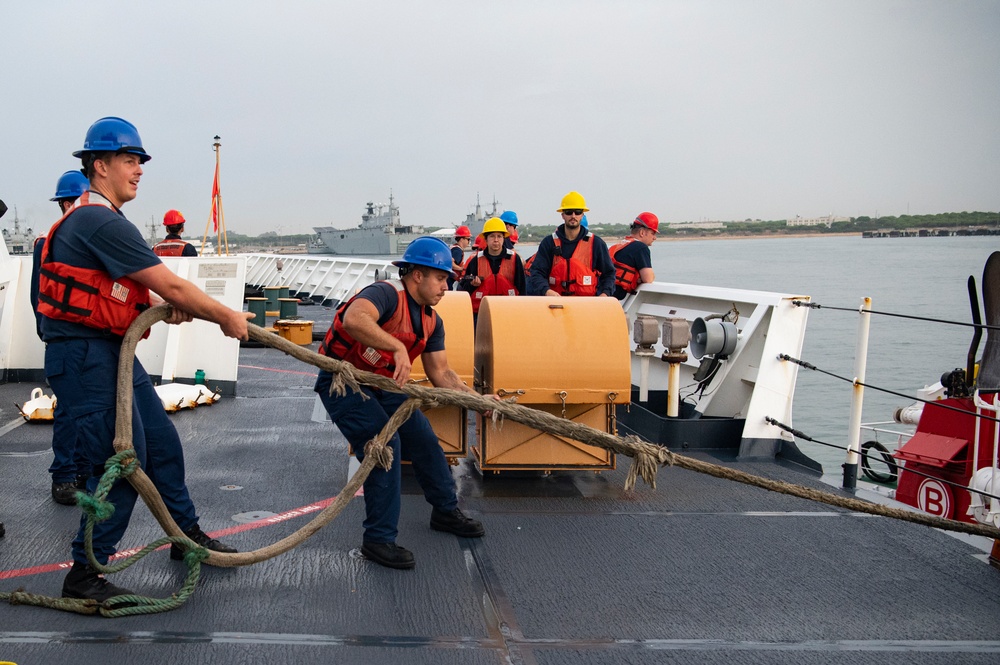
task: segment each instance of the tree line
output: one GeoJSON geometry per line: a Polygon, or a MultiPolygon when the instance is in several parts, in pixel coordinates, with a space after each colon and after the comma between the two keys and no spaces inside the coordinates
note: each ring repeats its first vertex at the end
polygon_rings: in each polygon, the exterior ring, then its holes
{"type": "MultiPolygon", "coordinates": [[[[982,227],[1000,228],[1000,213],[972,211],[921,215],[882,216],[878,217],[863,216],[853,217],[848,221],[833,222],[830,226],[822,225],[810,226],[788,225],[786,220],[751,220],[722,222],[723,227],[719,229],[688,228],[667,223],[660,224],[660,235],[667,237],[701,237],[723,235],[758,235],[799,233],[842,233],[887,230],[982,227]]],[[[252,236],[230,232],[228,238],[230,245],[268,247],[293,247],[306,244],[313,238],[313,234],[281,234],[271,231],[257,236],[252,236]]],[[[520,241],[537,242],[553,231],[554,225],[539,225],[521,224],[518,229],[520,241]]],[[[596,224],[594,229],[599,235],[609,237],[623,237],[628,234],[630,224],[596,224]]],[[[430,233],[442,227],[427,227],[427,232],[430,233]]]]}

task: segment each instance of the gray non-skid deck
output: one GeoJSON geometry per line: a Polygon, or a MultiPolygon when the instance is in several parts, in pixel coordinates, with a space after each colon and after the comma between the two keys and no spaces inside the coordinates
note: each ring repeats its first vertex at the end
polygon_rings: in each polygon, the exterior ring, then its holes
{"type": "MultiPolygon", "coordinates": [[[[985,564],[981,552],[952,537],[923,527],[860,515],[679,469],[662,469],[657,490],[622,491],[628,459],[620,459],[617,471],[503,475],[483,479],[468,459],[454,468],[463,507],[486,524],[485,538],[466,541],[428,529],[429,509],[412,478],[406,478],[399,541],[418,558],[415,571],[388,570],[360,558],[362,500],[303,545],[273,560],[240,570],[205,567],[196,594],[186,605],[170,613],[118,619],[80,616],[40,608],[0,605],[0,659],[23,664],[64,662],[417,663],[995,663],[1000,656],[995,627],[1000,615],[1000,572],[985,564]]],[[[346,444],[331,424],[313,422],[312,370],[270,349],[243,348],[237,397],[172,416],[186,445],[187,477],[206,532],[239,527],[248,514],[285,514],[335,496],[348,476],[346,444]]],[[[67,561],[79,513],[49,499],[50,426],[25,424],[6,428],[0,438],[0,518],[7,530],[0,551],[0,589],[57,595],[65,572],[47,568],[67,561]]],[[[161,551],[115,577],[116,582],[148,595],[165,596],[179,588],[185,568],[161,551]]],[[[310,519],[312,513],[244,529],[224,538],[242,550],[258,548],[287,535],[310,519]]],[[[830,490],[819,479],[777,464],[716,460],[767,476],[830,490]]],[[[162,535],[146,509],[137,509],[123,546],[140,546],[162,535]]],[[[32,384],[0,385],[0,426],[17,423],[13,403],[27,400],[32,384]]]]}

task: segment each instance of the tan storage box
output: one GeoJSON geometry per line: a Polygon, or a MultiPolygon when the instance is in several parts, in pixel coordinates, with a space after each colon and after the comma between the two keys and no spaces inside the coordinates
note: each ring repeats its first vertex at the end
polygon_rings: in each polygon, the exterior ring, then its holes
{"type": "Polygon", "coordinates": [[[300,345],[308,345],[312,343],[313,321],[293,319],[279,320],[275,322],[274,327],[278,334],[285,339],[293,343],[300,345]]]}
{"type": "MultiPolygon", "coordinates": [[[[518,394],[517,403],[578,422],[616,435],[615,407],[630,402],[630,356],[628,326],[622,308],[616,299],[595,297],[518,297],[486,297],[479,312],[475,349],[475,367],[483,383],[482,393],[518,394]]],[[[473,450],[481,470],[517,470],[613,469],[616,461],[611,451],[540,431],[506,419],[499,429],[481,419],[477,428],[479,441],[473,450]]]]}
{"type": "MultiPolygon", "coordinates": [[[[446,334],[446,354],[450,368],[469,386],[473,385],[474,358],[473,343],[473,319],[470,296],[466,291],[448,291],[434,309],[444,322],[446,334]]],[[[461,407],[446,405],[423,410],[437,436],[447,458],[464,458],[468,455],[467,411],[461,407]]],[[[414,363],[411,372],[411,381],[430,385],[419,357],[414,363]]]]}

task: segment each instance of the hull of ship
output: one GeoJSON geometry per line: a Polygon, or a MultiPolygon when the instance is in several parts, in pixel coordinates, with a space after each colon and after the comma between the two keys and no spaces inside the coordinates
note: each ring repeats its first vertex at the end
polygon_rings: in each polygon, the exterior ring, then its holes
{"type": "Polygon", "coordinates": [[[407,246],[421,235],[407,233],[395,234],[385,233],[383,228],[363,229],[365,228],[343,230],[328,228],[315,228],[324,246],[310,246],[308,253],[347,256],[385,256],[402,254],[407,246]]]}

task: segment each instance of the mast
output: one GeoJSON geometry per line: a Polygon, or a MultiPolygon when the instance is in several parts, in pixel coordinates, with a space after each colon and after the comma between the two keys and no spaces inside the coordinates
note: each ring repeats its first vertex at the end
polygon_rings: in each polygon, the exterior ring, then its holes
{"type": "Polygon", "coordinates": [[[216,235],[216,255],[222,255],[224,246],[224,255],[229,256],[228,241],[225,226],[220,184],[220,150],[221,146],[220,135],[215,135],[213,145],[216,156],[216,166],[213,186],[211,210],[203,238],[201,251],[204,252],[209,232],[209,225],[213,226],[213,231],[216,235]]]}
{"type": "Polygon", "coordinates": [[[151,219],[149,225],[149,236],[147,240],[148,244],[152,247],[157,243],[158,239],[157,232],[156,234],[157,227],[154,216],[151,214],[151,219]]]}

